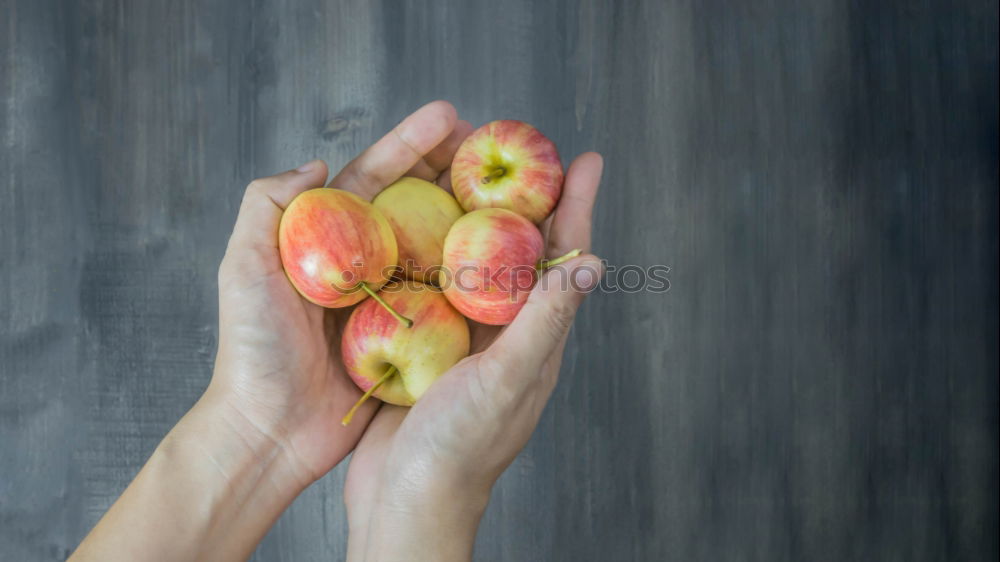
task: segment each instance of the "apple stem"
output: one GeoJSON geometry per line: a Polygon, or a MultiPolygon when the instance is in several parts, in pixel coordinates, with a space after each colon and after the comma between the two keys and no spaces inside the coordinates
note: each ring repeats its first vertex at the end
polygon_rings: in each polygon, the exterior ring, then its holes
{"type": "Polygon", "coordinates": [[[341,422],[343,426],[347,426],[351,421],[358,408],[385,382],[397,372],[397,368],[392,364],[378,381],[364,393],[360,399],[353,405],[346,415],[342,418],[341,422]]]}
{"type": "Polygon", "coordinates": [[[363,282],[360,286],[371,297],[388,311],[391,315],[408,328],[412,327],[413,321],[410,319],[403,316],[396,311],[373,290],[367,285],[369,284],[363,282]]]}
{"type": "Polygon", "coordinates": [[[482,183],[486,184],[493,180],[502,176],[506,173],[506,169],[502,167],[498,167],[493,170],[487,175],[482,178],[482,183]]]}
{"type": "Polygon", "coordinates": [[[562,256],[549,260],[544,259],[540,260],[536,268],[539,271],[543,271],[554,266],[564,263],[569,260],[580,255],[581,253],[581,249],[575,249],[562,256]]]}

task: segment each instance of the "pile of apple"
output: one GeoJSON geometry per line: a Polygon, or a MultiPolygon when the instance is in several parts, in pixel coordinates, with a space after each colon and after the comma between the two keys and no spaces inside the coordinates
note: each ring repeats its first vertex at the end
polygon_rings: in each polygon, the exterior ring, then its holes
{"type": "Polygon", "coordinates": [[[284,211],[279,228],[279,248],[284,270],[301,296],[322,307],[339,308],[356,305],[342,333],[341,354],[347,372],[364,394],[343,419],[345,426],[363,401],[372,396],[393,404],[412,406],[438,377],[469,354],[470,339],[467,319],[488,325],[505,325],[513,321],[542,270],[579,254],[579,249],[555,260],[544,260],[544,239],[537,226],[552,212],[560,197],[564,172],[555,145],[531,125],[515,120],[493,121],[474,131],[460,146],[451,165],[451,183],[455,196],[433,183],[406,176],[386,188],[370,203],[347,191],[330,188],[316,188],[299,194],[284,211]]]}

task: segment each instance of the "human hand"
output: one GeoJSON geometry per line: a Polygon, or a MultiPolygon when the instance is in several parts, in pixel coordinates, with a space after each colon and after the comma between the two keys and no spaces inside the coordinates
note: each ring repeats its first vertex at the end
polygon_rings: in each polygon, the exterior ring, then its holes
{"type": "MultiPolygon", "coordinates": [[[[277,246],[277,232],[283,210],[299,192],[324,185],[328,175],[326,164],[316,160],[296,170],[253,181],[247,189],[233,233],[219,272],[220,310],[220,339],[215,371],[208,393],[224,406],[232,426],[239,428],[245,441],[277,444],[301,489],[326,473],[353,449],[375,409],[374,404],[360,410],[351,426],[343,427],[339,421],[361,394],[345,373],[339,354],[340,331],[350,309],[325,309],[302,298],[285,276],[277,246]]],[[[446,102],[434,102],[419,109],[338,173],[329,186],[346,189],[368,199],[404,174],[435,181],[446,170],[457,147],[472,129],[470,123],[458,121],[454,108],[446,102]]]]}
{"type": "MultiPolygon", "coordinates": [[[[277,231],[283,210],[299,192],[325,184],[327,164],[316,160],[296,170],[254,181],[247,189],[219,274],[220,310],[220,342],[213,379],[204,395],[165,437],[133,481],[76,550],[72,560],[245,560],[279,515],[304,488],[339,462],[354,446],[374,411],[374,404],[357,413],[358,423],[344,429],[338,421],[362,393],[350,382],[339,359],[339,331],[348,311],[326,310],[301,298],[284,274],[277,246],[277,231]]],[[[418,110],[346,167],[330,184],[368,197],[404,174],[435,180],[447,168],[459,143],[471,130],[471,124],[457,121],[454,108],[444,102],[434,102],[418,110]]]]}
{"type": "MultiPolygon", "coordinates": [[[[588,291],[598,284],[602,264],[593,255],[584,255],[546,272],[513,322],[504,329],[472,324],[473,354],[437,380],[411,409],[382,403],[353,454],[344,490],[351,531],[348,557],[352,560],[469,559],[476,528],[495,481],[527,442],[556,383],[566,338],[577,308],[588,291]]],[[[590,249],[591,213],[602,169],[602,159],[595,153],[578,156],[567,172],[563,193],[555,213],[543,227],[547,234],[547,258],[557,257],[577,248],[590,249]]]]}

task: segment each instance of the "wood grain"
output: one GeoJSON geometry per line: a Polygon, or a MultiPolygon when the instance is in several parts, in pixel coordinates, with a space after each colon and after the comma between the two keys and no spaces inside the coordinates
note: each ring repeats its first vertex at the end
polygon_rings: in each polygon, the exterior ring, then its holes
{"type": "MultiPolygon", "coordinates": [[[[245,183],[319,156],[337,169],[415,107],[434,98],[450,99],[473,124],[504,116],[531,121],[557,142],[565,160],[587,149],[601,150],[608,164],[595,218],[595,251],[616,267],[669,265],[669,292],[608,291],[587,301],[568,344],[561,382],[530,444],[498,484],[477,541],[477,560],[984,560],[997,558],[998,11],[996,2],[595,1],[385,2],[303,0],[197,2],[0,0],[0,369],[0,559],[63,560],[126,485],[164,434],[202,391],[211,373],[216,337],[216,271],[245,183]]],[[[346,537],[341,466],[302,495],[261,544],[256,560],[342,560],[346,537]]],[[[621,269],[607,284],[630,282],[621,269]]]]}

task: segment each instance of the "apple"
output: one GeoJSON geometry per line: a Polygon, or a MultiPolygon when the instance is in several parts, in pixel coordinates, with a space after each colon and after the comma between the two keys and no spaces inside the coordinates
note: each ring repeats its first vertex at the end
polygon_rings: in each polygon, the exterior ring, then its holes
{"type": "Polygon", "coordinates": [[[449,303],[439,290],[433,286],[410,280],[388,284],[380,293],[381,298],[394,309],[414,320],[413,328],[403,329],[385,309],[370,301],[362,303],[352,313],[343,331],[341,346],[342,359],[350,377],[365,393],[341,421],[347,426],[358,407],[371,396],[392,404],[411,406],[421,397],[434,381],[469,353],[470,337],[467,322],[449,303]]]}
{"type": "MultiPolygon", "coordinates": [[[[396,268],[398,253],[396,241],[390,224],[372,204],[347,191],[330,188],[315,188],[299,194],[284,211],[279,225],[278,242],[280,257],[288,279],[302,296],[315,304],[329,308],[339,308],[353,305],[369,295],[379,301],[376,291],[388,282],[396,268]]],[[[397,320],[404,324],[412,324],[408,318],[398,315],[397,320]]]]}
{"type": "Polygon", "coordinates": [[[453,223],[465,213],[453,196],[439,186],[418,178],[404,177],[384,189],[374,200],[373,204],[388,221],[392,228],[398,246],[399,262],[406,277],[427,283],[436,280],[436,272],[441,267],[444,240],[453,223]]]}
{"type": "Polygon", "coordinates": [[[510,210],[538,225],[549,215],[559,200],[564,176],[560,159],[554,143],[529,124],[515,120],[498,120],[486,124],[475,131],[460,145],[451,166],[452,188],[458,201],[467,212],[487,208],[502,208],[510,210]]]}
{"type": "Polygon", "coordinates": [[[490,208],[473,211],[459,218],[452,227],[445,240],[443,256],[443,267],[438,281],[447,299],[457,310],[470,319],[484,324],[505,325],[510,323],[524,304],[541,270],[561,263],[579,254],[581,250],[575,250],[559,258],[547,261],[542,259],[544,250],[543,238],[537,227],[524,217],[506,209],[490,208]]]}

